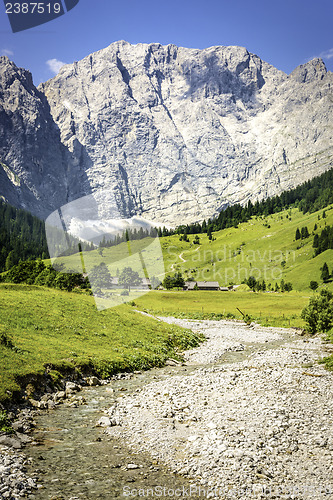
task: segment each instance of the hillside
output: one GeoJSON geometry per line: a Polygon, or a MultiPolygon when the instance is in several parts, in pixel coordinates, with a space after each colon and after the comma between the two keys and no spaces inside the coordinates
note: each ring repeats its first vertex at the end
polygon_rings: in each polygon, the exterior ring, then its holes
{"type": "MultiPolygon", "coordinates": [[[[282,280],[292,283],[294,289],[300,291],[308,291],[311,279],[322,285],[320,268],[326,261],[331,273],[333,269],[333,250],[329,249],[314,257],[315,251],[313,247],[314,234],[320,234],[323,228],[333,225],[333,205],[322,210],[304,214],[296,208],[286,210],[267,216],[252,217],[250,221],[241,224],[236,228],[232,227],[214,232],[212,242],[206,233],[198,234],[200,244],[193,244],[196,235],[188,235],[189,242],[181,241],[179,234],[160,238],[165,269],[166,274],[180,271],[185,277],[200,281],[218,281],[221,287],[232,283],[238,285],[251,276],[274,285],[282,280]],[[308,227],[309,237],[296,240],[296,230],[304,227],[308,227]]],[[[89,270],[103,261],[108,265],[111,273],[114,277],[121,260],[128,252],[127,243],[122,243],[116,247],[99,249],[89,252],[84,252],[84,261],[89,270]]],[[[65,268],[80,271],[81,262],[78,254],[62,258],[59,262],[64,264],[65,268]]],[[[148,244],[144,239],[131,243],[134,252],[148,244]]],[[[331,287],[330,283],[325,286],[331,287]]]]}
{"type": "Polygon", "coordinates": [[[75,368],[82,373],[94,373],[102,377],[107,377],[117,372],[161,366],[168,357],[177,357],[177,352],[189,346],[198,345],[199,337],[193,333],[175,326],[165,324],[143,316],[135,312],[127,305],[101,312],[97,311],[92,297],[29,285],[0,284],[0,355],[1,359],[0,382],[0,402],[20,394],[21,390],[29,383],[34,384],[37,391],[40,387],[45,369],[49,375],[49,383],[73,372],[75,368]]]}
{"type": "Polygon", "coordinates": [[[286,210],[267,216],[254,217],[249,221],[241,224],[236,228],[230,228],[219,231],[213,233],[213,241],[209,241],[207,234],[199,234],[200,245],[193,245],[194,235],[189,235],[189,242],[179,241],[179,236],[162,237],[161,241],[167,272],[179,271],[196,280],[219,281],[220,286],[225,286],[231,283],[239,284],[252,275],[258,279],[263,279],[267,282],[275,283],[281,280],[290,281],[296,291],[309,290],[309,284],[312,279],[321,283],[320,274],[320,269],[325,261],[332,272],[333,260],[333,250],[328,250],[314,257],[313,239],[315,233],[319,234],[324,227],[333,224],[333,205],[325,209],[326,217],[322,218],[323,210],[304,214],[296,208],[286,210]],[[301,240],[295,240],[296,230],[306,226],[310,234],[308,238],[301,240]],[[318,227],[314,233],[315,223],[318,227]]]}

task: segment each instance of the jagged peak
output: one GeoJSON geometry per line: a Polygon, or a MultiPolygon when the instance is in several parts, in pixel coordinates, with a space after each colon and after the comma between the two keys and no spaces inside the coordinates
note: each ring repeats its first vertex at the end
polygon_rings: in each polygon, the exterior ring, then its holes
{"type": "Polygon", "coordinates": [[[320,57],[316,57],[304,64],[297,66],[289,76],[294,79],[300,83],[306,83],[310,82],[314,80],[322,80],[325,76],[327,74],[327,70],[324,61],[320,57]]]}
{"type": "Polygon", "coordinates": [[[35,89],[32,75],[30,71],[26,69],[18,67],[17,65],[6,56],[0,56],[0,85],[3,87],[7,87],[11,85],[14,80],[18,80],[28,89],[35,89]]]}

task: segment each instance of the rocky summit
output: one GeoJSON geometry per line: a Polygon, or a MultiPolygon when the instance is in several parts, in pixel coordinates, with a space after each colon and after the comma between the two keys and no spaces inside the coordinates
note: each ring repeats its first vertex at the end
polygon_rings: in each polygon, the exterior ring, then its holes
{"type": "MultiPolygon", "coordinates": [[[[103,189],[107,191],[117,204],[120,214],[125,218],[137,215],[169,225],[198,221],[212,216],[228,205],[266,198],[291,188],[333,167],[333,73],[327,71],[322,59],[315,59],[298,67],[289,75],[275,68],[244,48],[216,46],[201,50],[154,43],[132,45],[121,40],[77,62],[63,66],[57,76],[36,88],[28,71],[18,68],[4,56],[0,59],[0,195],[9,202],[44,217],[68,202],[103,189]]],[[[109,218],[108,201],[100,205],[100,217],[109,218]]]]}

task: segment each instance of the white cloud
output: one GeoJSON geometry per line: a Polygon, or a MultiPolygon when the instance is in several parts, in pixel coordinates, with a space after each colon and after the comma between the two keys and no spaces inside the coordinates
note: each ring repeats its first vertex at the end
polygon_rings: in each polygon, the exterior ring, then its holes
{"type": "Polygon", "coordinates": [[[51,59],[47,61],[46,62],[46,63],[50,70],[55,74],[57,74],[62,66],[64,66],[66,63],[56,59],[51,59]]]}
{"type": "Polygon", "coordinates": [[[14,52],[10,50],[6,49],[2,49],[1,51],[1,55],[9,57],[14,55],[14,52]]]}
{"type": "Polygon", "coordinates": [[[328,59],[329,60],[333,58],[333,48],[331,48],[328,50],[323,52],[318,56],[324,59],[328,59]]]}

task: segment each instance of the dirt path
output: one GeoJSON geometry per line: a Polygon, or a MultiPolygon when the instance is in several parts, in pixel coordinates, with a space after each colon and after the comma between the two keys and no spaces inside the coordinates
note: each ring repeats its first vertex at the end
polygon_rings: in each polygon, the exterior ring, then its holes
{"type": "MultiPolygon", "coordinates": [[[[183,262],[188,262],[182,257],[184,252],[183,252],[179,254],[178,258],[183,262]]],[[[174,272],[175,271],[174,266],[178,264],[174,263],[170,266],[171,273],[172,272],[174,272]]],[[[197,249],[196,249],[197,251],[200,247],[197,249]]]]}
{"type": "Polygon", "coordinates": [[[179,253],[179,259],[183,261],[183,262],[187,262],[182,256],[184,252],[183,251],[180,255],[179,253]]]}

